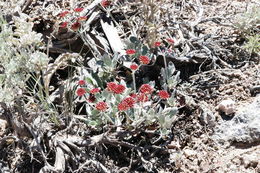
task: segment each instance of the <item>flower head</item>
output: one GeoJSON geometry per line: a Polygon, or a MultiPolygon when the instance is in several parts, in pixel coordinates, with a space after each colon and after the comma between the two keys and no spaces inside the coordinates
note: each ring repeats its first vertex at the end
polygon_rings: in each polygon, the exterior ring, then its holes
{"type": "Polygon", "coordinates": [[[126,52],[127,55],[132,55],[136,53],[136,50],[134,49],[127,49],[126,52]]]}
{"type": "Polygon", "coordinates": [[[76,12],[82,12],[84,8],[78,8],[80,7],[76,8],[73,10],[76,12]]]}
{"type": "Polygon", "coordinates": [[[124,111],[128,109],[129,109],[129,108],[126,102],[120,102],[117,107],[119,111],[124,111]]]}
{"type": "Polygon", "coordinates": [[[139,69],[138,68],[138,65],[134,63],[130,65],[130,69],[135,70],[139,69]]]}
{"type": "Polygon", "coordinates": [[[105,7],[109,6],[111,2],[108,0],[102,0],[101,4],[104,8],[105,7]]]}
{"type": "Polygon", "coordinates": [[[120,111],[124,111],[128,109],[133,107],[135,103],[135,99],[131,97],[128,97],[124,99],[118,104],[118,110],[120,111]]]}
{"type": "Polygon", "coordinates": [[[150,61],[149,57],[145,56],[141,56],[140,55],[139,60],[142,64],[149,64],[150,62],[150,61]]]}
{"type": "Polygon", "coordinates": [[[100,90],[99,88],[93,88],[95,89],[91,89],[90,92],[91,94],[95,94],[101,91],[100,90]]]}
{"type": "Polygon", "coordinates": [[[121,102],[125,102],[128,106],[128,107],[132,108],[133,107],[135,103],[135,99],[132,97],[128,97],[122,100],[124,101],[121,102]]]}
{"type": "Polygon", "coordinates": [[[126,88],[125,86],[120,84],[116,84],[115,82],[109,82],[107,85],[107,90],[110,91],[111,91],[116,94],[120,94],[123,93],[126,88]]]}
{"type": "Polygon", "coordinates": [[[74,31],[78,31],[79,27],[80,29],[81,24],[78,22],[76,22],[72,24],[71,29],[74,31]]]}
{"type": "Polygon", "coordinates": [[[148,100],[148,96],[145,94],[143,93],[141,93],[137,95],[137,101],[140,102],[147,102],[148,100]]]}
{"type": "Polygon", "coordinates": [[[58,15],[61,17],[65,17],[68,13],[69,15],[69,11],[65,11],[63,12],[62,12],[58,15]]]}
{"type": "Polygon", "coordinates": [[[124,85],[118,84],[120,85],[117,85],[113,91],[115,94],[119,94],[123,93],[126,88],[124,85]]]}
{"type": "Polygon", "coordinates": [[[87,91],[83,88],[78,88],[76,92],[78,96],[83,96],[86,92],[87,91]]]}
{"type": "Polygon", "coordinates": [[[154,45],[155,47],[159,47],[161,44],[161,42],[155,42],[154,45]]]}
{"type": "Polygon", "coordinates": [[[148,84],[143,84],[140,88],[140,92],[142,93],[149,94],[153,92],[153,88],[148,84]]]}
{"type": "Polygon", "coordinates": [[[168,92],[164,90],[160,90],[158,93],[159,97],[162,99],[168,99],[170,96],[168,92]]]}
{"type": "Polygon", "coordinates": [[[97,110],[101,111],[105,111],[108,107],[106,103],[102,101],[103,102],[98,102],[95,107],[96,107],[97,110]]]}
{"type": "Polygon", "coordinates": [[[79,80],[78,83],[78,85],[82,86],[86,84],[85,80],[79,80]]]}
{"type": "Polygon", "coordinates": [[[110,91],[114,91],[117,85],[115,82],[110,82],[108,83],[107,84],[107,90],[110,91]]]}
{"type": "Polygon", "coordinates": [[[68,22],[62,22],[60,25],[61,28],[66,28],[68,24],[68,22]]]}
{"type": "Polygon", "coordinates": [[[174,40],[170,38],[165,39],[169,42],[167,43],[174,44],[174,40]]]}

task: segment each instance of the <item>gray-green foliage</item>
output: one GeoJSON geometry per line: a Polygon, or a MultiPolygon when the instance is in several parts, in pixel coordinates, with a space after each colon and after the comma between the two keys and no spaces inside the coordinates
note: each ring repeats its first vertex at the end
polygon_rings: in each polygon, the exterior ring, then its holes
{"type": "Polygon", "coordinates": [[[10,104],[14,99],[16,97],[23,93],[23,91],[26,87],[25,82],[30,76],[31,72],[39,73],[39,71],[45,69],[47,65],[49,60],[48,56],[40,51],[43,48],[42,39],[41,40],[42,35],[32,30],[33,26],[33,22],[28,22],[28,16],[21,13],[19,17],[13,17],[13,24],[7,23],[3,17],[4,16],[0,16],[0,66],[3,69],[0,75],[0,101],[4,101],[10,104]]]}
{"type": "Polygon", "coordinates": [[[245,13],[237,15],[235,19],[234,25],[238,30],[241,34],[241,35],[245,37],[247,42],[245,43],[244,47],[250,54],[255,53],[257,53],[258,54],[260,50],[260,34],[259,36],[260,30],[260,12],[259,7],[255,6],[253,7],[248,9],[245,13]]]}
{"type": "Polygon", "coordinates": [[[260,12],[259,7],[255,6],[253,7],[248,9],[247,12],[237,15],[235,19],[234,26],[240,31],[244,33],[249,34],[254,30],[259,30],[260,22],[260,12]]]}

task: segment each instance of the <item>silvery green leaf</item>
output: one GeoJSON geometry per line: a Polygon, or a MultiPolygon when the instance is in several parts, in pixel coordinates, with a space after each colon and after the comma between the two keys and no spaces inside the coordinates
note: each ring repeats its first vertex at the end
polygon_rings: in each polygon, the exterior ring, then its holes
{"type": "Polygon", "coordinates": [[[108,55],[104,55],[103,58],[104,65],[110,68],[112,67],[112,60],[108,55]]]}
{"type": "Polygon", "coordinates": [[[176,69],[173,63],[173,62],[170,61],[168,64],[168,70],[167,68],[169,76],[172,76],[174,73],[176,69]]]}
{"type": "Polygon", "coordinates": [[[174,94],[172,94],[170,98],[167,99],[167,101],[168,105],[172,107],[176,106],[176,100],[174,94]]]}
{"type": "Polygon", "coordinates": [[[163,125],[165,122],[165,115],[163,114],[159,114],[157,118],[158,118],[158,121],[161,126],[163,126],[163,125]]]}
{"type": "Polygon", "coordinates": [[[169,108],[165,108],[162,112],[163,115],[168,115],[172,116],[177,114],[178,110],[178,108],[176,107],[167,107],[169,108]]]}

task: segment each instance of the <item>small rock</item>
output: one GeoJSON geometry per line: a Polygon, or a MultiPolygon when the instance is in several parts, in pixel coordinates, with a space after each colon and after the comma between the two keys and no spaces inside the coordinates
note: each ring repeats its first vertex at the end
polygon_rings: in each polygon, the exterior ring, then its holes
{"type": "Polygon", "coordinates": [[[238,108],[236,114],[231,120],[227,121],[223,121],[220,125],[215,128],[215,132],[213,136],[213,138],[222,143],[229,142],[234,143],[249,144],[258,143],[260,140],[260,96],[259,96],[255,98],[255,99],[252,103],[244,105],[238,108]]]}
{"type": "Polygon", "coordinates": [[[196,152],[194,150],[186,149],[184,151],[184,155],[188,158],[196,155],[196,152]]]}
{"type": "Polygon", "coordinates": [[[234,113],[235,113],[235,101],[234,101],[231,99],[228,99],[221,101],[217,107],[218,110],[225,113],[226,115],[230,115],[234,113]]]}

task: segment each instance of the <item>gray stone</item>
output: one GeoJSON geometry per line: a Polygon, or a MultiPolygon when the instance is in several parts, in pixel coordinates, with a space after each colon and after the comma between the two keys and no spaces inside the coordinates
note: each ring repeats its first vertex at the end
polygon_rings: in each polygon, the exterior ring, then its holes
{"type": "Polygon", "coordinates": [[[212,138],[220,142],[234,142],[251,144],[252,143],[259,143],[260,141],[260,96],[257,96],[253,102],[237,109],[236,115],[229,121],[224,121],[219,125],[216,127],[214,135],[213,134],[212,138]]]}

